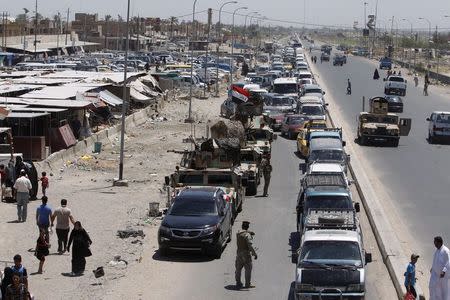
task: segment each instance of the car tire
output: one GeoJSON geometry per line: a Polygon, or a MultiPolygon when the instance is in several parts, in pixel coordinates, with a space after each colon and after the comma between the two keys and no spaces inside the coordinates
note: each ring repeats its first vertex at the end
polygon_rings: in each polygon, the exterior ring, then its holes
{"type": "Polygon", "coordinates": [[[399,139],[393,139],[390,143],[391,146],[394,147],[398,147],[399,145],[399,139]]]}
{"type": "Polygon", "coordinates": [[[390,92],[389,91],[388,89],[385,89],[384,92],[386,95],[390,92]]]}
{"type": "Polygon", "coordinates": [[[233,235],[232,231],[232,227],[230,223],[230,228],[228,232],[227,243],[230,243],[232,240],[232,233],[233,235]]]}
{"type": "Polygon", "coordinates": [[[256,182],[252,184],[246,188],[246,196],[253,196],[257,194],[257,184],[256,182]]]}
{"type": "Polygon", "coordinates": [[[360,145],[367,145],[368,141],[368,138],[364,136],[361,136],[360,139],[360,145]]]}
{"type": "Polygon", "coordinates": [[[208,252],[209,256],[213,257],[215,259],[220,259],[222,254],[223,248],[222,239],[223,241],[222,235],[221,236],[218,240],[211,248],[208,252]]]}
{"type": "Polygon", "coordinates": [[[435,138],[429,134],[428,135],[428,141],[430,144],[434,144],[435,142],[435,138]]]}
{"type": "Polygon", "coordinates": [[[168,249],[164,247],[159,247],[158,252],[160,256],[164,256],[162,257],[168,256],[169,252],[169,249],[168,249]]]}

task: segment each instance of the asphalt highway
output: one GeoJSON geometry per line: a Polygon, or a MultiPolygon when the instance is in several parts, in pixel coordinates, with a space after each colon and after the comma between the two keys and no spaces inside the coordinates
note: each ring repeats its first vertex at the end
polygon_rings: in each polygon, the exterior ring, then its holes
{"type": "MultiPolygon", "coordinates": [[[[295,272],[295,264],[292,258],[292,251],[298,247],[299,237],[296,232],[295,215],[295,209],[299,185],[300,176],[299,165],[302,161],[295,155],[296,147],[295,141],[279,137],[273,144],[272,157],[273,173],[268,197],[247,197],[243,210],[237,217],[233,230],[233,240],[226,248],[220,260],[210,260],[194,253],[177,254],[167,257],[160,257],[156,251],[148,268],[161,270],[161,275],[156,277],[157,282],[152,282],[147,286],[156,299],[293,299],[292,288],[295,272]],[[255,231],[254,246],[258,248],[258,259],[253,262],[254,266],[252,283],[257,287],[253,289],[235,290],[234,267],[236,248],[235,235],[243,220],[251,221],[250,230],[255,231]],[[153,289],[157,285],[159,289],[153,289]]],[[[374,262],[368,265],[367,274],[367,299],[396,299],[396,294],[387,271],[383,263],[365,214],[362,212],[360,217],[364,234],[365,247],[368,252],[372,252],[374,262]]],[[[262,185],[260,185],[258,195],[262,195],[262,185]]],[[[353,196],[358,197],[356,192],[353,188],[353,196]]]]}
{"type": "MultiPolygon", "coordinates": [[[[420,263],[424,265],[430,265],[434,250],[433,241],[433,236],[441,234],[446,242],[449,238],[450,219],[447,214],[450,209],[449,193],[450,181],[449,172],[450,168],[450,145],[433,145],[428,143],[427,138],[428,123],[426,119],[433,110],[450,111],[449,95],[441,90],[435,90],[431,89],[428,97],[422,95],[423,78],[418,87],[414,87],[413,81],[408,78],[407,94],[404,98],[404,112],[399,116],[412,118],[412,128],[409,137],[401,137],[399,147],[395,148],[379,146],[355,146],[360,148],[362,155],[361,159],[368,162],[368,174],[381,183],[381,187],[388,196],[389,205],[393,205],[395,212],[401,220],[403,226],[398,228],[400,237],[403,235],[401,231],[412,238],[403,240],[413,250],[419,252],[423,259],[420,263]]],[[[357,117],[362,108],[362,96],[367,98],[383,94],[384,83],[381,78],[385,77],[386,71],[380,71],[381,80],[373,80],[372,76],[376,66],[373,61],[364,58],[349,56],[347,64],[342,67],[332,65],[332,62],[317,63],[318,75],[327,87],[326,93],[332,94],[339,107],[334,108],[353,128],[352,136],[345,137],[349,142],[353,142],[356,137],[357,117]],[[352,85],[352,95],[346,95],[346,78],[350,78],[352,85]]],[[[313,51],[312,55],[320,56],[320,51],[313,51]]]]}

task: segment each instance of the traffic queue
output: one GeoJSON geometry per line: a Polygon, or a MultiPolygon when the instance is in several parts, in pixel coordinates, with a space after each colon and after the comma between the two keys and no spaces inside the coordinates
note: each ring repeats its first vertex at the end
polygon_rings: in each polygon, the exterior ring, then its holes
{"type": "Polygon", "coordinates": [[[371,254],[365,252],[362,234],[359,223],[360,204],[354,201],[350,188],[353,181],[348,177],[348,166],[350,159],[345,150],[346,143],[342,137],[342,129],[332,128],[328,115],[325,93],[314,79],[302,47],[294,48],[288,46],[280,51],[282,61],[294,61],[286,77],[274,79],[272,93],[265,94],[266,102],[264,113],[272,119],[272,128],[280,131],[280,135],[296,140],[298,156],[305,161],[299,165],[302,174],[296,208],[296,222],[300,240],[297,256],[294,294],[296,299],[320,299],[332,297],[339,299],[363,299],[365,295],[365,265],[371,261],[371,254]],[[292,96],[293,88],[288,85],[292,82],[297,82],[297,96],[292,96]],[[292,59],[292,52],[296,57],[292,59]]]}
{"type": "Polygon", "coordinates": [[[296,143],[298,156],[304,161],[299,164],[302,174],[296,206],[296,221],[300,244],[295,256],[297,257],[294,294],[296,299],[320,299],[328,297],[363,299],[365,295],[365,265],[371,261],[371,254],[365,251],[359,221],[360,204],[354,201],[350,188],[353,181],[348,177],[349,156],[346,151],[341,129],[331,127],[324,92],[315,80],[300,41],[293,38],[291,45],[275,48],[264,62],[255,59],[254,64],[243,81],[234,82],[228,89],[228,98],[221,104],[220,113],[222,119],[212,126],[207,138],[190,138],[193,150],[175,151],[183,155],[174,173],[164,178],[167,192],[167,210],[158,232],[159,253],[166,256],[169,251],[200,250],[207,254],[219,259],[225,246],[232,238],[232,227],[238,213],[242,210],[245,197],[255,195],[264,173],[264,195],[266,197],[269,179],[263,169],[271,157],[271,145],[277,136],[274,132],[279,131],[281,136],[296,143]]]}

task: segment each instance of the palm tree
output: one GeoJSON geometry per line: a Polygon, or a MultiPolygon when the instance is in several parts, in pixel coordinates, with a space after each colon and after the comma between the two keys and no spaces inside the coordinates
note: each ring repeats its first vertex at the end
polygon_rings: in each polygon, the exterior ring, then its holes
{"type": "Polygon", "coordinates": [[[174,25],[178,25],[178,18],[173,16],[172,15],[169,19],[170,23],[170,37],[172,40],[173,36],[173,27],[174,25]]]}

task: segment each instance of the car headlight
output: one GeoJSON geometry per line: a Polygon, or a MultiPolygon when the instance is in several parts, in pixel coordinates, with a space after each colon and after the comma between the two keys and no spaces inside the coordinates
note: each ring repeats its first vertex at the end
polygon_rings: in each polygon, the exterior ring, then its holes
{"type": "Polygon", "coordinates": [[[347,286],[347,291],[352,292],[363,292],[365,288],[364,284],[351,284],[347,286]]]}
{"type": "Polygon", "coordinates": [[[208,235],[214,233],[218,227],[217,225],[213,225],[215,226],[211,226],[204,229],[202,233],[204,235],[208,235]]]}
{"type": "Polygon", "coordinates": [[[166,235],[171,236],[171,232],[170,228],[169,228],[165,226],[161,225],[159,229],[160,232],[166,235]]]}

